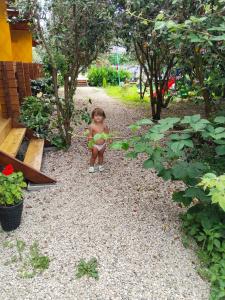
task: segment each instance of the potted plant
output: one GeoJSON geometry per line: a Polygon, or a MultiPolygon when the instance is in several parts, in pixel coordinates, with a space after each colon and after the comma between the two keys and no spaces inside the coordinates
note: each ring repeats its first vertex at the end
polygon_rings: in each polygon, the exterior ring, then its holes
{"type": "Polygon", "coordinates": [[[0,171],[0,222],[4,231],[10,231],[14,230],[20,226],[22,213],[23,207],[23,190],[26,186],[22,172],[14,172],[13,165],[7,165],[1,173],[0,171]]]}

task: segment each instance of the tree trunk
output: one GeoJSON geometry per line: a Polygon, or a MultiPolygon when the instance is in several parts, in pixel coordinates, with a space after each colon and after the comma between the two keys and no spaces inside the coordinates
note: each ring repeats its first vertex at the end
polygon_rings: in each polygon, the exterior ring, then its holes
{"type": "Polygon", "coordinates": [[[207,88],[204,83],[204,73],[203,66],[202,55],[199,49],[195,49],[195,62],[196,76],[199,82],[201,88],[201,92],[204,100],[205,106],[205,114],[207,118],[209,118],[212,111],[212,106],[210,94],[207,88]]]}
{"type": "Polygon", "coordinates": [[[55,100],[57,101],[59,100],[58,89],[58,84],[57,73],[57,69],[54,67],[52,67],[52,74],[53,82],[54,92],[55,100]]]}
{"type": "Polygon", "coordinates": [[[144,96],[143,94],[142,79],[142,73],[143,71],[141,63],[140,65],[140,75],[139,79],[140,85],[140,100],[143,100],[144,96]]]}

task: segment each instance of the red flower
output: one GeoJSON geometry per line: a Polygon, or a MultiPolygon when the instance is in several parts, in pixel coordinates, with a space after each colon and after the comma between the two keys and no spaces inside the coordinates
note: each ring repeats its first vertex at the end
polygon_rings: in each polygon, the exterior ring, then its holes
{"type": "Polygon", "coordinates": [[[12,165],[10,164],[6,166],[2,172],[2,174],[4,174],[6,176],[11,175],[14,171],[14,169],[12,165]]]}

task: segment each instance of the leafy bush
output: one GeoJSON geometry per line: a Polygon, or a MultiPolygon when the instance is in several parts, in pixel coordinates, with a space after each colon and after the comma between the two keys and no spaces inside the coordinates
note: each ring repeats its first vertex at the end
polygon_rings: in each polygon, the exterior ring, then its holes
{"type": "Polygon", "coordinates": [[[119,71],[120,81],[122,82],[130,78],[130,73],[124,70],[120,70],[118,71],[115,69],[111,67],[92,67],[89,69],[88,76],[89,84],[92,86],[102,86],[105,81],[110,85],[117,85],[119,84],[118,73],[119,71]]]}
{"type": "Polygon", "coordinates": [[[142,120],[130,126],[130,128],[133,132],[137,132],[144,126],[148,126],[146,131],[142,134],[136,134],[128,140],[121,141],[113,144],[112,148],[117,150],[122,149],[128,151],[127,157],[136,158],[140,153],[144,153],[148,157],[143,166],[147,169],[155,168],[159,176],[166,180],[181,181],[185,184],[186,188],[182,190],[175,191],[173,195],[173,200],[181,205],[185,207],[190,207],[182,217],[183,225],[183,229],[187,236],[193,239],[199,246],[199,256],[202,262],[202,267],[199,272],[211,281],[211,299],[216,300],[221,300],[225,298],[225,273],[224,269],[225,251],[225,194],[224,173],[224,169],[219,168],[219,164],[224,166],[225,162],[225,117],[221,116],[217,117],[211,122],[205,119],[201,119],[200,115],[195,115],[182,118],[168,118],[160,120],[155,126],[150,119],[146,119],[142,120]],[[208,155],[206,158],[205,151],[208,155]]]}
{"type": "Polygon", "coordinates": [[[42,93],[44,95],[52,95],[54,92],[52,78],[42,78],[44,79],[31,80],[31,88],[32,94],[33,96],[37,96],[37,94],[42,93]]]}
{"type": "Polygon", "coordinates": [[[48,136],[50,127],[50,122],[51,116],[53,112],[53,106],[50,100],[45,98],[39,98],[32,96],[25,98],[25,99],[21,106],[20,113],[20,121],[27,127],[33,130],[37,133],[37,135],[44,138],[48,136]]]}
{"type": "MultiPolygon", "coordinates": [[[[54,100],[43,97],[40,98],[32,96],[26,98],[22,104],[20,110],[20,121],[28,128],[32,129],[36,135],[38,137],[46,139],[59,149],[66,149],[67,147],[64,139],[59,129],[59,123],[64,120],[57,118],[56,108],[54,100]]],[[[89,123],[91,122],[91,118],[88,112],[87,107],[82,109],[78,109],[74,112],[73,117],[71,120],[75,126],[82,123],[82,122],[89,123]]],[[[63,107],[64,104],[64,99],[58,99],[63,107]]]]}

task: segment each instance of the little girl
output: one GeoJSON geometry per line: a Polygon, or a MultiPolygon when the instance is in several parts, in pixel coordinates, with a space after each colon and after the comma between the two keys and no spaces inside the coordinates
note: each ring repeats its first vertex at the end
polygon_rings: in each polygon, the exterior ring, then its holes
{"type": "MultiPolygon", "coordinates": [[[[107,126],[104,122],[106,118],[105,112],[100,108],[95,108],[97,109],[94,109],[91,116],[92,118],[92,122],[90,126],[89,125],[89,130],[88,141],[89,141],[93,140],[94,136],[98,134],[104,133],[109,134],[109,130],[107,126]]],[[[98,158],[98,169],[100,172],[104,171],[103,162],[103,156],[106,149],[106,142],[104,139],[100,139],[96,141],[95,142],[95,143],[91,149],[89,150],[93,153],[90,160],[90,164],[89,173],[93,173],[95,172],[95,168],[94,167],[96,159],[98,158]]]]}

